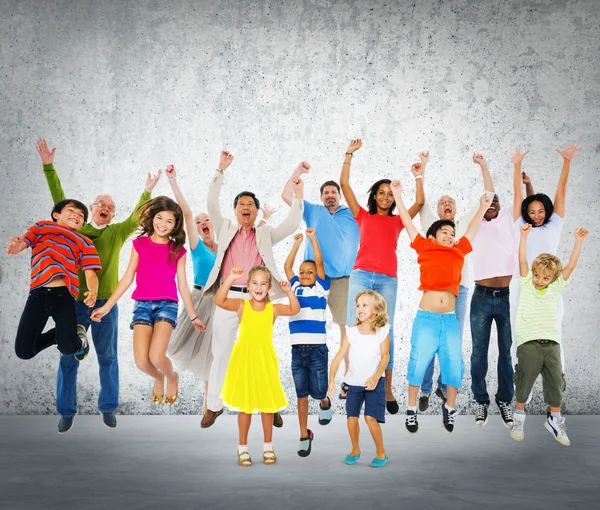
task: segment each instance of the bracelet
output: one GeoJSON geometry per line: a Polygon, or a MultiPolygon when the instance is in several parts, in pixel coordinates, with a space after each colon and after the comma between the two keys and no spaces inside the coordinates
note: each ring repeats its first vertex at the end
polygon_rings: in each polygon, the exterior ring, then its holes
{"type": "Polygon", "coordinates": [[[222,174],[223,176],[224,174],[224,170],[220,168],[217,168],[216,171],[222,174]]]}
{"type": "Polygon", "coordinates": [[[346,152],[345,155],[348,155],[352,157],[353,155],[353,153],[351,152],[346,152]]]}
{"type": "Polygon", "coordinates": [[[193,318],[189,320],[192,322],[197,319],[198,319],[198,316],[196,316],[193,318]]]}
{"type": "Polygon", "coordinates": [[[171,180],[172,178],[173,180],[177,178],[174,176],[167,176],[167,179],[171,180]]]}
{"type": "Polygon", "coordinates": [[[418,179],[423,179],[423,176],[421,175],[417,175],[416,177],[415,175],[415,180],[418,179]]]}

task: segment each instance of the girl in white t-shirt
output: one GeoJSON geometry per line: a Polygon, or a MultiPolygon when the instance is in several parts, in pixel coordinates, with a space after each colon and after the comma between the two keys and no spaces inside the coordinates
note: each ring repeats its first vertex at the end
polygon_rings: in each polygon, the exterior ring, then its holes
{"type": "Polygon", "coordinates": [[[333,361],[330,369],[329,388],[330,395],[336,393],[335,376],[344,357],[349,355],[349,370],[344,379],[348,387],[346,403],[348,429],[353,449],[345,458],[345,464],[352,465],[357,463],[361,455],[359,444],[359,415],[364,402],[365,406],[364,416],[376,446],[376,455],[369,465],[373,467],[383,467],[389,460],[384,447],[380,423],[385,423],[386,402],[385,397],[385,370],[389,360],[389,335],[390,327],[388,323],[387,304],[382,295],[372,290],[366,290],[356,294],[356,320],[354,326],[347,328],[347,336],[343,338],[340,348],[333,361]]]}

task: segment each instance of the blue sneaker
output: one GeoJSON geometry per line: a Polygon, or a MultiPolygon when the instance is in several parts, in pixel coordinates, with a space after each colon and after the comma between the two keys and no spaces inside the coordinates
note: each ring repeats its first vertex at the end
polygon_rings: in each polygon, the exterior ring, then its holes
{"type": "Polygon", "coordinates": [[[370,466],[373,467],[377,468],[385,466],[388,462],[390,458],[386,455],[384,459],[380,459],[376,457],[371,461],[370,466]]]}
{"type": "Polygon", "coordinates": [[[359,454],[355,456],[349,455],[346,456],[344,462],[348,465],[355,465],[358,461],[360,459],[361,453],[359,453],[359,454]]]}

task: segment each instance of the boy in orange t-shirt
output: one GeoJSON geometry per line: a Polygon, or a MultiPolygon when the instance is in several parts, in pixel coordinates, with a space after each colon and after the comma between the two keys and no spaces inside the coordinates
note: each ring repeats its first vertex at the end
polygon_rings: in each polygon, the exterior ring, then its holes
{"type": "Polygon", "coordinates": [[[471,242],[488,207],[489,200],[485,194],[481,197],[479,209],[462,238],[455,243],[455,228],[452,220],[440,220],[433,223],[427,232],[427,238],[423,238],[415,227],[403,202],[401,194],[402,187],[399,181],[393,181],[391,187],[401,219],[411,240],[411,247],[417,251],[421,274],[419,290],[424,290],[413,325],[411,340],[411,350],[407,376],[409,387],[406,427],[409,432],[416,433],[418,429],[417,414],[417,396],[427,368],[437,352],[439,361],[442,381],[447,387],[447,402],[442,405],[443,424],[448,433],[453,431],[456,412],[454,408],[458,390],[461,386],[464,372],[460,331],[455,312],[455,302],[458,295],[465,255],[472,251],[471,242]]]}

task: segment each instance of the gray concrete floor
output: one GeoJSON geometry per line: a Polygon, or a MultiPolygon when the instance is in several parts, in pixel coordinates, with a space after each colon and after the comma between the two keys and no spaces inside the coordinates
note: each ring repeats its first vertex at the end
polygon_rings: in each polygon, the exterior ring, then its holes
{"type": "Polygon", "coordinates": [[[375,450],[366,425],[361,425],[362,458],[357,466],[346,466],[342,461],[350,446],[344,417],[337,415],[327,427],[320,426],[312,415],[309,426],[315,431],[312,454],[306,459],[296,455],[298,432],[296,416],[286,415],[283,429],[275,429],[274,445],[279,461],[271,467],[261,464],[262,436],[259,420],[255,416],[248,445],[255,464],[248,469],[237,466],[237,417],[221,415],[211,429],[200,429],[198,416],[118,416],[118,429],[107,429],[99,416],[78,416],[71,432],[62,436],[56,433],[57,416],[0,416],[0,508],[8,510],[33,509],[197,509],[311,508],[340,509],[423,508],[464,509],[503,508],[528,509],[597,508],[600,489],[600,416],[567,416],[567,424],[572,446],[566,448],[555,441],[543,427],[543,416],[527,416],[524,442],[513,442],[497,415],[491,416],[485,429],[476,428],[473,416],[459,415],[455,432],[450,435],[442,429],[440,416],[421,416],[419,433],[413,437],[405,431],[402,416],[387,416],[383,434],[390,461],[382,470],[368,467],[375,450]]]}

